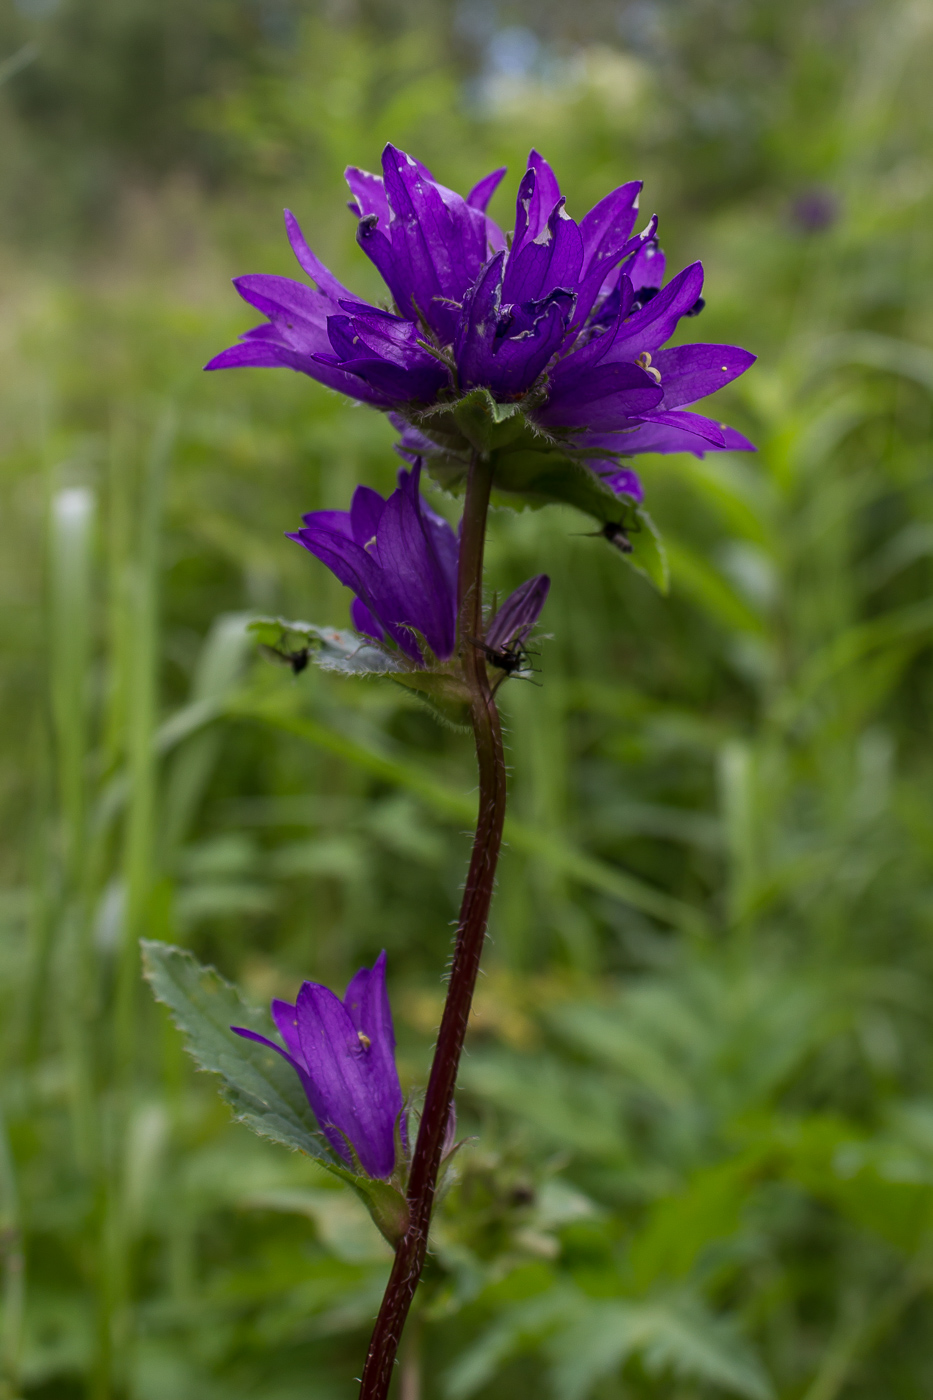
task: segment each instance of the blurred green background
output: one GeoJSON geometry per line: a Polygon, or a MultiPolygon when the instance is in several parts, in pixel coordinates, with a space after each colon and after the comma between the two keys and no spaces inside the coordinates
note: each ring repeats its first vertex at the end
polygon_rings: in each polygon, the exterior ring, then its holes
{"type": "Polygon", "coordinates": [[[708,306],[686,338],[739,342],[761,357],[715,409],[761,445],[757,456],[642,458],[650,506],[669,543],[674,589],[662,601],[570,512],[494,516],[488,582],[502,590],[543,569],[553,576],[537,687],[511,682],[503,695],[512,768],[511,826],[459,1101],[465,1146],[400,1365],[397,1400],[706,1400],[927,1400],[933,1390],[933,454],[930,447],[933,382],[933,10],[927,0],[329,0],[8,0],[0,14],[0,438],[3,535],[0,970],[0,1392],[5,1400],[350,1400],[389,1255],[357,1202],[314,1167],[236,1126],[139,979],[139,936],[182,942],[264,1002],[309,977],[338,985],[386,946],[405,1088],[424,1085],[475,802],[471,746],[393,688],[275,669],[243,639],[251,609],[347,625],[348,594],[283,536],[307,509],[345,506],[357,480],[388,489],[396,469],[387,423],[285,370],[201,375],[200,366],[255,320],[228,283],[246,270],[295,274],[279,211],[294,208],[315,248],[361,293],[377,287],[344,207],[343,165],[374,167],[390,138],[460,189],[500,162],[511,174],[493,209],[503,224],[530,144],[553,162],[577,217],[611,186],[641,176],[672,266],[703,258],[708,306]]]}

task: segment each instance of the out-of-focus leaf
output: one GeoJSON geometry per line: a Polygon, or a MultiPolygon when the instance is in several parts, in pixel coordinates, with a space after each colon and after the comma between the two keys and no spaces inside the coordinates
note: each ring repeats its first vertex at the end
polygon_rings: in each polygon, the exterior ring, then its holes
{"type": "Polygon", "coordinates": [[[461,1354],[445,1374],[444,1391],[449,1400],[466,1400],[495,1376],[502,1365],[516,1355],[537,1347],[553,1329],[578,1316],[581,1310],[581,1297],[575,1290],[568,1288],[552,1288],[523,1302],[505,1309],[499,1319],[484,1331],[476,1341],[461,1354]]]}
{"type": "Polygon", "coordinates": [[[598,1381],[614,1373],[630,1356],[639,1355],[649,1373],[658,1376],[668,1373],[683,1380],[714,1385],[748,1400],[772,1400],[773,1388],[754,1352],[731,1322],[715,1315],[694,1298],[686,1295],[645,1302],[591,1302],[567,1328],[557,1328],[548,1348],[553,1358],[552,1389],[558,1400],[585,1400],[598,1381]]]}

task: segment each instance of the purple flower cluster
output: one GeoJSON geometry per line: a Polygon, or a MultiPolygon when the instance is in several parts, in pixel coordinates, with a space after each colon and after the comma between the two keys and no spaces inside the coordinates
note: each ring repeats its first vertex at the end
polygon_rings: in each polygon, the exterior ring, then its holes
{"type": "MultiPolygon", "coordinates": [[[[356,630],[383,643],[394,643],[416,665],[423,668],[431,659],[446,662],[456,650],[458,539],[450,525],[426,504],[419,489],[421,467],[418,463],[412,471],[399,470],[398,488],[386,500],[368,486],[357,486],[349,511],[318,511],[304,515],[304,527],[289,536],[320,560],[356,595],[350,613],[356,630]]],[[[543,574],[523,585],[503,605],[493,623],[496,648],[526,639],[546,600],[549,582],[543,574]]]]}
{"type": "Polygon", "coordinates": [[[285,1047],[245,1027],[230,1027],[237,1035],[269,1046],[283,1056],[297,1072],[319,1126],[336,1154],[352,1167],[354,1152],[364,1172],[370,1177],[388,1179],[395,1171],[397,1142],[408,1148],[402,1094],[394,1058],[395,1038],[385,979],[386,955],[383,950],[372,969],[361,968],[352,979],[342,1000],[326,986],[304,981],[294,1005],[275,999],[271,1004],[272,1015],[285,1047]]]}
{"type": "Polygon", "coordinates": [[[695,262],[664,284],[665,259],[656,239],[657,218],[633,235],[641,183],[629,182],[609,193],[577,223],[567,212],[555,175],[546,161],[534,151],[519,187],[513,236],[509,242],[485,211],[504,170],[493,171],[464,198],[439,183],[421,163],[390,145],[384,150],[382,177],[351,167],[347,172],[360,245],[379,270],[392,296],[391,310],[362,302],[339,283],[308,247],[292,214],[285,215],[294,254],[313,285],[278,276],[250,275],[236,279],[237,291],[267,319],[206,367],[287,365],[357,399],[424,425],[423,410],[483,387],[499,402],[521,402],[530,421],[550,437],[572,443],[615,488],[640,500],[638,480],[628,469],[612,478],[616,454],[752,448],[741,433],[687,408],[742,374],[756,358],[739,347],[701,344],[664,348],[682,318],[702,308],[703,267],[695,262]]]}

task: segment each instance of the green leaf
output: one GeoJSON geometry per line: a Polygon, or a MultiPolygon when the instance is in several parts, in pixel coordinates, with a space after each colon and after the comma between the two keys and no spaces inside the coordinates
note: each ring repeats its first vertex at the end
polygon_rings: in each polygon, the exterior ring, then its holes
{"type": "Polygon", "coordinates": [[[670,572],[666,552],[659,532],[649,513],[640,507],[634,510],[640,529],[629,531],[629,538],[632,545],[632,553],[623,556],[628,564],[654,584],[662,594],[667,594],[670,584],[670,572]]]}
{"type": "Polygon", "coordinates": [[[300,672],[310,659],[323,669],[339,672],[346,675],[393,675],[406,669],[405,662],[369,640],[347,629],[324,628],[302,621],[290,621],[280,618],[259,618],[249,623],[249,629],[267,650],[300,672]]]}
{"type": "Polygon", "coordinates": [[[245,1005],[237,989],[210,967],[202,967],[188,951],[163,943],[141,940],[144,972],[157,1000],[169,1007],[175,1024],[185,1037],[186,1048],[200,1068],[222,1076],[221,1094],[233,1110],[235,1117],[258,1134],[314,1157],[332,1170],[334,1165],[324,1144],[297,1074],[281,1056],[268,1047],[232,1034],[231,1025],[241,1025],[266,1035],[274,1032],[268,1014],[245,1005]]]}
{"type": "Polygon", "coordinates": [[[451,1400],[465,1400],[490,1382],[514,1356],[536,1350],[547,1336],[570,1319],[580,1315],[581,1297],[575,1290],[556,1286],[503,1310],[495,1321],[459,1355],[444,1376],[444,1393],[451,1400]]]}
{"type": "Polygon", "coordinates": [[[669,1372],[685,1380],[715,1385],[749,1400],[771,1400],[774,1391],[754,1352],[729,1319],[715,1316],[697,1298],[682,1295],[658,1300],[590,1302],[584,1314],[550,1338],[548,1349],[553,1359],[552,1390],[562,1400],[586,1400],[600,1379],[612,1375],[631,1355],[639,1354],[647,1371],[654,1376],[669,1372]]]}

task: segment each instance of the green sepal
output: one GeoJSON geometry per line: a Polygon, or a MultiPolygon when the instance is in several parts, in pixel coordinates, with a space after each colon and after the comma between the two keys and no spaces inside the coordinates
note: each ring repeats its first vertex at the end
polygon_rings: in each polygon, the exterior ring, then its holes
{"type": "Polygon", "coordinates": [[[248,627],[261,645],[299,672],[310,659],[323,669],[350,675],[392,675],[405,669],[405,662],[368,639],[348,629],[324,628],[302,621],[290,621],[280,618],[258,618],[249,623],[248,627]]]}
{"type": "Polygon", "coordinates": [[[246,1005],[237,988],[225,980],[214,968],[201,966],[189,951],[164,943],[141,939],[144,974],[157,1000],[168,1006],[174,1023],[185,1037],[185,1047],[201,1069],[221,1076],[221,1095],[233,1110],[234,1116],[258,1134],[311,1156],[330,1169],[332,1163],[296,1071],[281,1056],[268,1047],[235,1035],[229,1028],[237,1024],[267,1036],[275,1033],[268,1014],[246,1005]]]}
{"type": "Polygon", "coordinates": [[[419,670],[392,673],[390,678],[398,684],[412,691],[446,724],[458,730],[470,729],[470,697],[466,685],[459,675],[451,671],[419,670]]]}
{"type": "Polygon", "coordinates": [[[459,430],[471,448],[485,455],[500,450],[527,432],[528,422],[518,403],[505,404],[497,402],[486,388],[476,388],[456,402],[452,409],[452,415],[459,430]]]}
{"type": "Polygon", "coordinates": [[[408,1228],[410,1216],[406,1196],[391,1182],[355,1173],[348,1168],[329,1162],[321,1162],[327,1170],[350,1186],[363,1202],[380,1232],[394,1249],[408,1228]]]}

